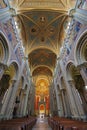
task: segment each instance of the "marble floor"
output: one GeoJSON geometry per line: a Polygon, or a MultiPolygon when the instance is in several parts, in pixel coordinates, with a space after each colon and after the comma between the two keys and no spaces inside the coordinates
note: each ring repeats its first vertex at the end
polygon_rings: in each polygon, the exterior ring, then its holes
{"type": "Polygon", "coordinates": [[[35,125],[32,130],[53,130],[49,127],[48,122],[46,117],[42,118],[37,118],[37,121],[35,125]]]}

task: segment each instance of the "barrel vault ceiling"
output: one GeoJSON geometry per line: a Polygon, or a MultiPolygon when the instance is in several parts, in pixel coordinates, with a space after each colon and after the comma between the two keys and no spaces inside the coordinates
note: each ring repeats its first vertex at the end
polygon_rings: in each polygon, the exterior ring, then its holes
{"type": "Polygon", "coordinates": [[[24,41],[23,42],[25,49],[25,55],[28,56],[28,59],[32,77],[35,84],[36,87],[37,85],[37,94],[42,94],[44,89],[44,95],[48,93],[48,89],[47,89],[50,84],[50,83],[52,80],[54,70],[59,52],[62,45],[62,42],[64,38],[64,23],[67,22],[69,11],[74,5],[75,4],[75,0],[9,0],[12,7],[13,8],[14,8],[16,12],[16,16],[15,19],[18,25],[19,30],[20,34],[20,38],[24,41]],[[43,87],[44,85],[46,87],[44,88],[43,87]],[[42,86],[43,89],[41,89],[42,86]]]}

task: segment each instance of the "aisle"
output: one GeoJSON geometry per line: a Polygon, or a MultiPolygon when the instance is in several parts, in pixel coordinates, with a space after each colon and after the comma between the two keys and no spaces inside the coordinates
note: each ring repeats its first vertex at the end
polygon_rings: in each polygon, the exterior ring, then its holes
{"type": "Polygon", "coordinates": [[[33,128],[32,130],[53,130],[49,127],[47,118],[46,117],[44,118],[38,118],[36,124],[33,128]]]}

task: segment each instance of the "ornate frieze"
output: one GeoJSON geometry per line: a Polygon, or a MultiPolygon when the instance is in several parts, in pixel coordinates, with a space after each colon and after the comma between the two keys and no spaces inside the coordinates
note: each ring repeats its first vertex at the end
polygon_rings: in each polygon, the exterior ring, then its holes
{"type": "Polygon", "coordinates": [[[72,45],[74,44],[79,32],[83,26],[82,24],[74,19],[71,21],[71,23],[67,32],[67,36],[65,40],[64,41],[64,45],[62,49],[61,55],[63,60],[64,65],[67,63],[68,57],[69,56],[72,49],[72,45]]]}
{"type": "Polygon", "coordinates": [[[55,1],[49,1],[51,2],[47,1],[43,2],[45,1],[37,1],[39,2],[35,1],[27,1],[23,3],[22,6],[23,8],[27,7],[28,8],[43,8],[41,9],[46,8],[61,8],[59,9],[63,8],[63,4],[61,2],[55,1]]]}

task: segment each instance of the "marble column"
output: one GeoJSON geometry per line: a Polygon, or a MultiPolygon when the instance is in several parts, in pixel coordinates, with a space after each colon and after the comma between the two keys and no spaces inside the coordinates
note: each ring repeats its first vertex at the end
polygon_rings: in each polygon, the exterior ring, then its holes
{"type": "Polygon", "coordinates": [[[4,73],[5,69],[4,65],[0,65],[0,81],[4,73]]]}
{"type": "Polygon", "coordinates": [[[70,80],[69,82],[68,80],[69,87],[68,91],[69,89],[69,96],[71,99],[71,104],[72,108],[71,109],[73,113],[73,117],[77,119],[78,117],[79,119],[79,112],[78,112],[76,100],[74,96],[75,96],[73,92],[73,87],[72,80],[70,80]]]}
{"type": "Polygon", "coordinates": [[[25,105],[24,107],[25,103],[26,93],[24,91],[22,94],[22,98],[20,106],[20,115],[23,116],[24,116],[24,109],[25,105]]]}
{"type": "Polygon", "coordinates": [[[70,105],[70,101],[68,100],[69,98],[69,94],[68,96],[66,89],[65,91],[65,96],[64,97],[66,105],[67,111],[67,116],[70,117],[71,117],[71,112],[70,105]]]}
{"type": "Polygon", "coordinates": [[[28,92],[30,91],[27,91],[24,96],[24,103],[23,112],[23,116],[26,116],[27,112],[27,108],[28,98],[28,92]]]}
{"type": "Polygon", "coordinates": [[[62,80],[61,81],[61,85],[60,83],[61,87],[60,85],[62,96],[64,108],[64,111],[65,117],[70,117],[71,115],[70,107],[70,103],[69,100],[66,99],[70,99],[68,97],[66,86],[64,79],[62,80]]]}
{"type": "Polygon", "coordinates": [[[12,80],[11,79],[10,85],[8,89],[8,92],[4,102],[1,110],[1,114],[4,116],[6,116],[6,113],[10,99],[11,95],[12,95],[12,91],[14,86],[14,82],[16,81],[12,80]]]}
{"type": "Polygon", "coordinates": [[[57,85],[54,81],[54,85],[56,96],[57,103],[58,115],[61,116],[62,116],[62,112],[60,99],[60,93],[57,87],[57,85]]]}
{"type": "Polygon", "coordinates": [[[12,115],[14,107],[15,103],[14,105],[15,102],[16,94],[18,86],[18,84],[19,82],[14,80],[13,82],[12,89],[9,101],[7,105],[7,108],[5,113],[7,117],[8,118],[12,118],[13,114],[12,115]]]}
{"type": "Polygon", "coordinates": [[[64,115],[66,118],[68,114],[67,113],[66,103],[65,98],[65,91],[67,90],[62,89],[61,92],[63,101],[64,111],[64,115]]]}
{"type": "Polygon", "coordinates": [[[71,117],[73,118],[77,118],[79,116],[76,105],[72,92],[72,84],[70,80],[72,79],[69,77],[68,78],[65,72],[64,65],[63,67],[63,63],[64,62],[60,61],[61,68],[64,79],[66,85],[66,89],[69,99],[68,98],[69,101],[71,113],[71,117]],[[68,79],[69,78],[71,79],[68,79]]]}
{"type": "Polygon", "coordinates": [[[23,109],[24,97],[24,90],[22,88],[20,98],[20,102],[18,106],[17,112],[17,116],[22,117],[23,115],[22,111],[23,109]]]}
{"type": "Polygon", "coordinates": [[[87,84],[87,68],[85,66],[81,66],[79,67],[80,73],[85,83],[86,86],[87,84]]]}
{"type": "Polygon", "coordinates": [[[71,82],[72,86],[72,91],[74,99],[76,103],[76,106],[78,111],[79,117],[79,119],[82,119],[83,118],[84,120],[85,116],[81,102],[80,97],[79,99],[78,93],[74,85],[73,79],[71,82]]]}
{"type": "Polygon", "coordinates": [[[50,100],[49,98],[50,106],[50,115],[52,115],[53,109],[53,95],[52,90],[52,86],[50,86],[50,91],[49,96],[50,100]]]}
{"type": "Polygon", "coordinates": [[[58,112],[60,112],[60,116],[64,116],[64,108],[63,103],[62,96],[61,92],[58,92],[59,103],[60,107],[60,111],[58,112]]]}

